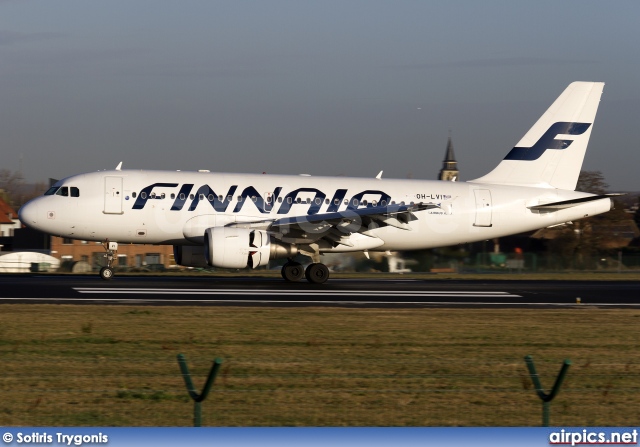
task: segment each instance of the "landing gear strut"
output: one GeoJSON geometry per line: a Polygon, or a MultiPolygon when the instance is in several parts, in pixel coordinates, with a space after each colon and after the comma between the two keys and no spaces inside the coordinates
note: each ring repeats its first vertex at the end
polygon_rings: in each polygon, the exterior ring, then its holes
{"type": "Polygon", "coordinates": [[[312,263],[305,270],[299,262],[288,261],[282,268],[281,273],[284,279],[289,282],[296,282],[301,280],[304,275],[308,281],[313,284],[323,284],[329,279],[329,270],[323,263],[312,263]]]}
{"type": "Polygon", "coordinates": [[[118,242],[108,242],[107,240],[104,246],[106,252],[105,256],[107,260],[107,266],[100,269],[100,277],[104,280],[109,280],[113,277],[114,273],[112,268],[112,264],[114,259],[114,256],[117,251],[118,247],[118,242]]]}

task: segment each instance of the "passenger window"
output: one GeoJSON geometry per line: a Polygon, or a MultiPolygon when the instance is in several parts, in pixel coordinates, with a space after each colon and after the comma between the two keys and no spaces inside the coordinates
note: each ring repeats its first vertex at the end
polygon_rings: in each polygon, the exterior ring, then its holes
{"type": "Polygon", "coordinates": [[[208,200],[211,202],[214,201],[214,196],[213,194],[209,194],[208,196],[208,200]]]}
{"type": "Polygon", "coordinates": [[[339,205],[340,201],[339,199],[335,199],[334,202],[335,205],[339,205]]]}
{"type": "Polygon", "coordinates": [[[79,192],[79,188],[75,187],[70,187],[71,197],[78,197],[80,196],[79,192]]]}
{"type": "Polygon", "coordinates": [[[311,203],[311,199],[309,198],[307,198],[306,201],[307,204],[310,204],[311,203]]]}
{"type": "Polygon", "coordinates": [[[242,198],[243,200],[242,196],[237,196],[237,200],[238,202],[242,202],[242,198]]]}
{"type": "Polygon", "coordinates": [[[190,194],[190,196],[189,196],[192,201],[195,197],[194,194],[190,194]]]}
{"type": "Polygon", "coordinates": [[[232,201],[232,196],[230,195],[227,196],[227,201],[230,202],[232,201]]]}
{"type": "Polygon", "coordinates": [[[135,192],[133,192],[132,195],[133,198],[136,198],[137,197],[137,193],[135,192]]]}
{"type": "Polygon", "coordinates": [[[315,201],[316,204],[319,205],[323,202],[322,201],[320,198],[316,198],[315,201]]]}
{"type": "Polygon", "coordinates": [[[155,199],[156,195],[155,191],[154,193],[153,191],[150,195],[151,200],[152,199],[155,199]]]}
{"type": "Polygon", "coordinates": [[[161,199],[165,199],[166,196],[165,193],[161,193],[160,199],[161,197],[161,199]]]}
{"type": "Polygon", "coordinates": [[[185,200],[186,198],[186,197],[184,193],[180,193],[179,197],[181,201],[182,200],[185,200]]]}
{"type": "Polygon", "coordinates": [[[172,193],[170,197],[171,199],[175,199],[175,193],[172,193]]]}
{"type": "Polygon", "coordinates": [[[328,199],[325,199],[325,204],[329,204],[330,203],[330,199],[326,198],[328,199]]]}
{"type": "Polygon", "coordinates": [[[140,196],[142,199],[146,199],[147,197],[147,196],[146,192],[142,192],[140,195],[140,196]]]}
{"type": "Polygon", "coordinates": [[[205,199],[205,195],[203,194],[199,194],[199,200],[203,200],[205,199]]]}
{"type": "Polygon", "coordinates": [[[222,195],[219,195],[218,197],[218,201],[222,202],[224,199],[222,195]]]}
{"type": "Polygon", "coordinates": [[[253,202],[257,202],[257,197],[255,196],[250,197],[252,198],[253,202]]]}
{"type": "Polygon", "coordinates": [[[386,206],[387,203],[386,200],[382,200],[381,202],[381,206],[386,206]]]}
{"type": "Polygon", "coordinates": [[[290,204],[292,203],[292,199],[291,197],[287,197],[287,203],[290,204]]]}

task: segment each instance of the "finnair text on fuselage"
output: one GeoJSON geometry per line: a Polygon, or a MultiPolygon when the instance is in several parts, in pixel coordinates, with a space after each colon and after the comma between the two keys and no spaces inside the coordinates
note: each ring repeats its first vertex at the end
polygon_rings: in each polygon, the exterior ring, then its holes
{"type": "MultiPolygon", "coordinates": [[[[344,199],[349,189],[338,189],[329,195],[317,188],[298,188],[281,197],[283,186],[274,187],[272,192],[261,193],[253,186],[247,186],[236,196],[240,185],[231,185],[222,195],[220,190],[216,192],[209,184],[200,185],[196,190],[195,184],[161,183],[154,183],[143,188],[139,193],[135,193],[133,210],[142,210],[149,200],[164,199],[168,196],[174,201],[169,211],[196,211],[200,202],[207,202],[216,211],[220,213],[230,212],[239,214],[247,202],[253,202],[260,213],[269,214],[276,206],[278,215],[291,213],[292,205],[305,203],[309,205],[308,215],[318,214],[323,204],[328,205],[326,212],[336,212],[344,204],[347,210],[353,210],[363,207],[385,206],[392,203],[391,196],[383,191],[377,190],[364,190],[353,195],[348,199],[344,199]],[[229,211],[229,206],[235,201],[237,205],[229,211]]],[[[127,194],[124,200],[131,200],[127,194]]]]}

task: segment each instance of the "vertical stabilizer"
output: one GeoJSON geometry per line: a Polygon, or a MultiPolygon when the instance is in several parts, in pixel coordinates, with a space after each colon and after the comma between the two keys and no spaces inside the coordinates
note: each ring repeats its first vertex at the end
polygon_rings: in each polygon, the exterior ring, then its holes
{"type": "Polygon", "coordinates": [[[495,169],[488,174],[471,182],[476,183],[530,186],[571,190],[575,189],[604,85],[602,82],[572,82],[495,169]]]}

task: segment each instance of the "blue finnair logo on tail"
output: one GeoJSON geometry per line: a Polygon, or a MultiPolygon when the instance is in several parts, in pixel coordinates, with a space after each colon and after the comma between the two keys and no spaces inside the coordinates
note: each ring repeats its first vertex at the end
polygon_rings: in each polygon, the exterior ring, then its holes
{"type": "Polygon", "coordinates": [[[523,147],[515,147],[506,155],[505,160],[522,160],[531,161],[536,160],[548,149],[563,150],[570,146],[573,140],[559,140],[555,137],[560,134],[569,135],[581,135],[590,127],[591,123],[565,122],[557,122],[551,126],[533,146],[529,148],[523,147]]]}

